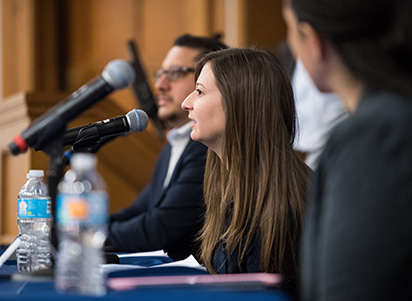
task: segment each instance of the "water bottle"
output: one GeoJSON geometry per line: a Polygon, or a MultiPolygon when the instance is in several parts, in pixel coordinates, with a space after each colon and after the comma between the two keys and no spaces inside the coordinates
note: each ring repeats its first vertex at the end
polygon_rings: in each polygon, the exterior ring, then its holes
{"type": "Polygon", "coordinates": [[[17,220],[21,242],[20,247],[16,250],[17,260],[17,266],[20,273],[27,273],[42,270],[50,269],[52,265],[50,248],[51,204],[47,186],[43,179],[44,175],[44,170],[30,170],[27,176],[27,181],[23,186],[18,194],[17,209],[17,220]]]}
{"type": "Polygon", "coordinates": [[[105,280],[102,266],[105,262],[103,247],[107,236],[108,200],[104,182],[96,170],[96,158],[93,154],[77,153],[71,158],[71,166],[58,186],[58,193],[56,205],[57,217],[58,253],[55,271],[55,285],[59,292],[85,294],[98,296],[106,293],[105,280]]]}

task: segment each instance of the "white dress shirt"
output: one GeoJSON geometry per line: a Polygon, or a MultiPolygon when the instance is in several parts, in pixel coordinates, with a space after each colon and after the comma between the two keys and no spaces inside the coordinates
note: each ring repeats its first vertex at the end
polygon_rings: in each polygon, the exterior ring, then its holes
{"type": "Polygon", "coordinates": [[[171,154],[167,174],[164,183],[163,188],[166,188],[169,184],[176,165],[186,146],[190,140],[190,134],[192,130],[189,126],[193,123],[191,121],[179,128],[175,128],[171,130],[167,133],[167,139],[171,147],[171,154]]]}
{"type": "Polygon", "coordinates": [[[333,127],[348,116],[348,113],[344,107],[343,103],[337,95],[333,93],[323,93],[319,91],[305,69],[301,60],[297,60],[292,81],[292,85],[294,92],[297,117],[297,134],[295,138],[294,147],[297,150],[308,154],[305,160],[306,164],[314,170],[318,164],[319,157],[323,149],[333,127]]]}

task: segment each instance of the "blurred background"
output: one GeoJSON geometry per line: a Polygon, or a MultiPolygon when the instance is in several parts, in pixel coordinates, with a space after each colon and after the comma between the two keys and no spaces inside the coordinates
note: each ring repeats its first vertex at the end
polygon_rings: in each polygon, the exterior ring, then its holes
{"type": "MultiPolygon", "coordinates": [[[[9,244],[18,232],[16,218],[17,193],[25,181],[25,177],[29,169],[43,169],[47,173],[50,159],[43,152],[31,150],[18,156],[9,154],[8,145],[16,135],[20,134],[31,122],[78,88],[101,73],[108,62],[117,59],[130,60],[127,44],[130,40],[135,41],[141,63],[153,92],[153,72],[160,67],[163,58],[177,36],[186,33],[205,36],[221,33],[223,42],[233,47],[257,46],[275,52],[286,35],[286,28],[281,15],[281,0],[1,0],[0,11],[0,152],[0,244],[9,244]]],[[[165,142],[164,137],[160,136],[151,122],[147,130],[139,134],[133,133],[127,137],[118,139],[104,146],[98,153],[99,170],[107,184],[110,201],[110,211],[114,212],[129,205],[149,180],[158,153],[165,142]]],[[[69,128],[125,114],[134,108],[139,108],[139,103],[132,89],[125,89],[111,94],[69,124],[69,128]]]]}

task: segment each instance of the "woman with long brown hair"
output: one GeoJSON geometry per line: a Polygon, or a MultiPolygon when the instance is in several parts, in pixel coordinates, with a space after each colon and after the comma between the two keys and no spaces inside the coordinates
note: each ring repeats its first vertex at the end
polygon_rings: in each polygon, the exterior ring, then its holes
{"type": "Polygon", "coordinates": [[[210,272],[226,273],[274,272],[283,274],[285,287],[293,289],[296,279],[297,256],[308,178],[310,169],[301,161],[292,148],[295,131],[295,111],[293,93],[287,76],[273,54],[263,50],[234,48],[208,54],[202,58],[196,69],[196,90],[190,94],[182,104],[182,108],[189,112],[189,118],[193,120],[191,137],[209,147],[205,173],[204,188],[206,207],[205,223],[201,235],[201,259],[210,272]]]}

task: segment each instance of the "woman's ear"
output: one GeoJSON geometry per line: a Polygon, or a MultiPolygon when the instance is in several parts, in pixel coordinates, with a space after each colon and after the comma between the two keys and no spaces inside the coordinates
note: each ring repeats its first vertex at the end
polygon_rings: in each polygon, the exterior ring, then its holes
{"type": "Polygon", "coordinates": [[[318,33],[308,22],[299,22],[297,27],[302,43],[304,60],[305,67],[318,89],[323,92],[328,92],[330,89],[329,85],[331,64],[333,55],[331,51],[331,45],[329,41],[318,33]]]}
{"type": "Polygon", "coordinates": [[[323,60],[327,58],[327,43],[325,39],[317,33],[317,32],[309,23],[301,21],[297,25],[298,32],[304,42],[305,50],[312,60],[318,63],[322,62],[323,60]]]}

